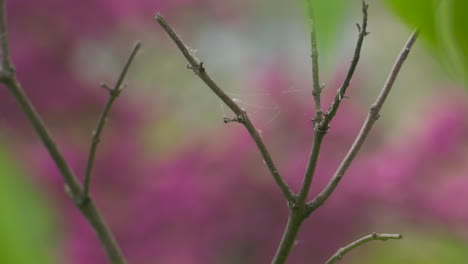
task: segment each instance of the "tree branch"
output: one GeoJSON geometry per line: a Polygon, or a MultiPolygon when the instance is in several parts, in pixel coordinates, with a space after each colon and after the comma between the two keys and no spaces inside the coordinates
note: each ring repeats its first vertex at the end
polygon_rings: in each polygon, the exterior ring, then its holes
{"type": "MultiPolygon", "coordinates": [[[[308,215],[306,201],[317,165],[320,152],[323,140],[328,130],[329,124],[333,116],[323,113],[321,107],[321,94],[322,88],[319,81],[319,71],[317,45],[315,24],[313,10],[310,1],[307,0],[311,30],[312,67],[313,86],[313,90],[312,94],[315,102],[315,116],[313,120],[314,128],[314,137],[313,144],[308,163],[301,187],[298,195],[296,201],[290,209],[290,214],[288,222],[281,241],[272,262],[274,264],[283,264],[287,259],[292,248],[299,229],[303,221],[308,215]]],[[[348,86],[358,62],[363,40],[366,34],[367,18],[367,5],[363,0],[363,27],[360,32],[354,57],[346,78],[343,84],[339,90],[335,99],[338,103],[334,109],[336,111],[343,96],[337,96],[343,94],[348,86]]]]}
{"type": "Polygon", "coordinates": [[[68,193],[75,204],[86,218],[95,231],[103,246],[111,263],[116,264],[126,264],[125,259],[111,232],[91,198],[86,199],[83,203],[82,189],[81,185],[64,158],[40,116],[24,92],[16,77],[9,53],[5,6],[5,0],[0,0],[0,45],[2,57],[1,62],[2,67],[0,70],[0,83],[4,84],[17,102],[45,146],[59,170],[64,180],[66,187],[68,193]]]}
{"type": "Polygon", "coordinates": [[[93,132],[93,135],[86,168],[86,172],[84,181],[83,198],[85,199],[89,196],[89,192],[91,179],[91,174],[98,145],[100,141],[100,136],[102,132],[111,108],[114,102],[120,94],[123,88],[122,85],[124,79],[133,60],[141,46],[141,42],[137,41],[134,45],[130,54],[127,59],[122,71],[119,76],[117,81],[112,89],[103,83],[101,86],[105,88],[109,91],[109,97],[105,107],[101,115],[96,128],[93,132]]]}
{"type": "Polygon", "coordinates": [[[401,239],[404,237],[400,234],[383,234],[373,233],[373,234],[365,236],[338,250],[326,263],[327,264],[332,264],[342,259],[344,255],[358,247],[372,241],[378,241],[376,240],[384,241],[392,239],[401,239]]]}
{"type": "Polygon", "coordinates": [[[324,121],[321,125],[322,129],[328,129],[330,123],[333,118],[336,114],[342,100],[346,98],[345,94],[348,87],[353,76],[359,60],[363,42],[365,37],[370,33],[366,31],[367,29],[368,11],[368,4],[363,0],[362,3],[362,12],[363,14],[362,25],[357,24],[359,35],[354,54],[351,64],[349,68],[346,76],[342,84],[338,90],[336,95],[332,104],[325,115],[324,121]]]}
{"type": "Polygon", "coordinates": [[[63,157],[39,115],[25,94],[16,78],[13,65],[10,60],[5,8],[5,0],[0,0],[0,4],[1,8],[0,13],[0,27],[2,63],[1,62],[2,68],[0,71],[0,82],[5,85],[18,103],[24,113],[48,150],[53,159],[57,165],[71,194],[75,201],[78,201],[81,194],[81,187],[79,181],[73,174],[63,157]]]}
{"type": "MultiPolygon", "coordinates": [[[[354,73],[359,60],[364,38],[368,33],[366,32],[367,24],[367,13],[368,5],[362,0],[362,10],[363,16],[362,29],[359,25],[359,35],[354,54],[354,56],[346,77],[343,83],[339,89],[333,103],[328,112],[315,118],[314,121],[314,141],[308,164],[302,184],[298,199],[299,203],[305,203],[315,172],[320,152],[323,139],[328,130],[329,125],[337,110],[347,88],[348,87],[354,73]]],[[[316,48],[317,44],[315,38],[315,32],[312,35],[312,46],[316,48]]],[[[320,88],[317,80],[314,80],[314,89],[320,88]]],[[[318,72],[318,64],[319,63],[313,65],[317,68],[314,72],[318,72]]],[[[314,75],[314,79],[319,77],[317,73],[314,75]]]]}
{"type": "Polygon", "coordinates": [[[411,49],[418,36],[418,31],[416,30],[411,35],[397,59],[384,86],[375,102],[371,107],[364,123],[359,133],[350,149],[331,180],[321,193],[307,205],[308,207],[306,211],[307,216],[323,204],[331,195],[336,188],[339,182],[361,148],[374,124],[378,120],[380,111],[388,95],[392,88],[397,76],[411,49]]]}
{"type": "Polygon", "coordinates": [[[296,238],[302,224],[305,219],[303,212],[300,210],[301,208],[297,206],[290,207],[290,212],[287,224],[280,243],[276,251],[271,264],[284,264],[288,258],[292,248],[296,242],[296,238]]]}
{"type": "Polygon", "coordinates": [[[0,3],[0,45],[1,58],[2,62],[1,63],[2,69],[1,69],[3,73],[9,73],[14,70],[13,69],[13,64],[12,66],[9,50],[8,37],[6,12],[6,8],[5,1],[3,0],[0,3]]]}
{"type": "Polygon", "coordinates": [[[167,22],[162,15],[158,13],[155,19],[166,32],[177,46],[187,60],[189,68],[227,105],[235,114],[237,116],[231,120],[236,121],[243,124],[254,141],[262,156],[270,172],[281,191],[289,203],[293,203],[295,199],[295,195],[279,173],[270,155],[257,130],[248,116],[246,111],[233,101],[214,81],[207,73],[203,63],[193,56],[187,47],[176,33],[167,22]]]}
{"type": "Polygon", "coordinates": [[[314,17],[313,8],[310,1],[307,1],[308,9],[308,14],[310,23],[311,31],[310,35],[311,47],[312,71],[313,88],[312,93],[314,99],[315,105],[315,116],[313,120],[314,121],[314,125],[319,124],[323,117],[323,114],[321,104],[321,97],[322,87],[319,80],[319,66],[318,57],[319,55],[317,46],[315,21],[314,17]]]}

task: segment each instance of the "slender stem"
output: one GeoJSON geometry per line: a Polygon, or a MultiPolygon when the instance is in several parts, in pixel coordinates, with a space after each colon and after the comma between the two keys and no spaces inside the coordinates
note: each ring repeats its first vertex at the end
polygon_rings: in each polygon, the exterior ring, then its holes
{"type": "Polygon", "coordinates": [[[2,61],[1,66],[2,64],[2,70],[7,71],[12,71],[13,69],[13,64],[12,66],[9,50],[8,35],[7,26],[6,7],[5,0],[1,0],[0,3],[0,40],[1,56],[2,61]]]}
{"type": "Polygon", "coordinates": [[[360,55],[365,36],[366,36],[370,33],[366,31],[367,29],[368,11],[368,4],[363,0],[362,3],[362,10],[363,16],[362,21],[362,25],[357,24],[359,32],[358,40],[356,45],[353,59],[349,68],[346,76],[342,84],[338,90],[336,95],[332,104],[329,108],[321,125],[323,129],[328,129],[329,124],[335,115],[339,107],[341,102],[345,97],[346,90],[349,86],[360,58],[360,55]]]}
{"type": "MultiPolygon", "coordinates": [[[[306,203],[307,198],[316,169],[323,140],[328,130],[330,122],[334,116],[329,114],[330,111],[324,115],[321,108],[321,92],[322,88],[319,81],[319,71],[318,56],[315,24],[313,10],[309,0],[308,5],[311,33],[312,65],[313,89],[312,94],[314,98],[316,112],[313,120],[314,124],[314,139],[307,167],[298,196],[291,211],[290,218],[284,232],[283,238],[277,250],[273,263],[278,264],[285,263],[297,235],[299,229],[303,220],[308,216],[307,211],[308,207],[306,203]]],[[[344,92],[348,86],[357,64],[364,36],[367,23],[367,5],[363,2],[363,27],[360,33],[356,47],[355,55],[344,83],[338,91],[335,101],[339,98],[338,102],[334,108],[330,108],[336,111],[343,96],[337,95],[344,95],[344,92]]]]}
{"type": "Polygon", "coordinates": [[[271,263],[274,264],[281,264],[285,263],[290,253],[293,246],[294,246],[296,237],[303,222],[305,218],[299,207],[296,207],[291,209],[286,228],[283,234],[283,236],[279,246],[273,259],[271,263]]]}
{"type": "MultiPolygon", "coordinates": [[[[122,90],[122,84],[125,77],[132,62],[138,51],[141,46],[141,42],[137,41],[134,45],[130,54],[127,59],[122,71],[119,76],[117,81],[115,85],[112,89],[108,89],[109,93],[109,97],[104,109],[101,115],[96,128],[93,132],[93,135],[86,168],[86,172],[84,182],[83,198],[88,197],[89,193],[91,179],[91,175],[96,153],[97,151],[97,147],[100,141],[100,136],[102,132],[111,108],[114,102],[120,94],[122,90]]],[[[104,83],[102,87],[107,87],[104,83]]]]}
{"type": "Polygon", "coordinates": [[[383,234],[373,233],[373,234],[365,236],[338,250],[326,263],[327,264],[332,264],[342,259],[344,255],[358,247],[372,241],[384,241],[392,239],[402,239],[403,237],[402,235],[398,234],[383,234]]]}
{"type": "Polygon", "coordinates": [[[25,94],[22,88],[14,75],[9,75],[6,72],[1,81],[7,88],[17,102],[31,124],[45,146],[58,168],[63,177],[70,194],[74,201],[77,202],[81,199],[81,187],[79,182],[69,167],[55,142],[52,138],[50,133],[47,129],[39,115],[25,94]]]}
{"type": "Polygon", "coordinates": [[[82,213],[86,218],[92,227],[98,238],[105,249],[108,258],[111,264],[126,264],[127,262],[120,248],[111,231],[92,198],[88,196],[87,202],[82,204],[79,208],[82,213]]]}
{"type": "Polygon", "coordinates": [[[311,1],[307,1],[308,6],[309,16],[311,31],[310,35],[311,39],[311,48],[312,70],[312,75],[313,85],[312,94],[314,99],[315,105],[315,112],[314,123],[317,124],[322,120],[323,114],[321,104],[321,95],[322,87],[319,80],[319,63],[318,58],[319,54],[318,51],[318,47],[316,37],[316,31],[314,15],[313,8],[311,4],[311,1]]]}
{"type": "Polygon", "coordinates": [[[5,6],[5,0],[0,0],[0,45],[2,57],[0,76],[0,82],[4,84],[17,102],[46,148],[53,159],[61,174],[65,182],[67,190],[72,200],[82,213],[86,217],[98,236],[112,264],[125,264],[126,262],[122,253],[112,234],[91,198],[86,199],[83,203],[82,189],[81,185],[64,158],[41,118],[30,101],[27,97],[18,81],[13,69],[14,69],[10,59],[8,45],[5,6]]]}
{"type": "Polygon", "coordinates": [[[418,31],[414,31],[411,35],[397,59],[391,71],[385,84],[378,97],[370,109],[366,119],[360,131],[353,144],[332,178],[328,184],[320,194],[309,203],[307,205],[307,216],[323,204],[331,195],[336,188],[339,182],[361,148],[373,126],[380,116],[379,113],[388,95],[392,88],[397,76],[411,49],[418,36],[418,31]]]}
{"type": "Polygon", "coordinates": [[[167,22],[162,15],[158,13],[156,16],[156,20],[174,42],[177,46],[188,62],[188,65],[193,71],[217,96],[234,112],[236,117],[230,121],[236,121],[243,124],[254,141],[260,153],[276,183],[289,203],[293,203],[295,200],[295,196],[278,171],[260,135],[248,116],[246,111],[233,101],[216,83],[208,74],[203,63],[193,56],[187,47],[176,33],[167,22]]]}
{"type": "Polygon", "coordinates": [[[25,94],[16,78],[14,71],[14,67],[10,59],[8,38],[6,20],[5,0],[0,0],[0,4],[1,8],[0,13],[0,27],[2,63],[1,76],[0,82],[5,85],[18,103],[24,113],[49,152],[64,178],[64,180],[70,191],[73,198],[78,198],[81,194],[81,187],[79,181],[73,174],[50,134],[39,115],[25,94]]]}
{"type": "MultiPolygon", "coordinates": [[[[298,203],[305,202],[312,182],[321,148],[322,141],[329,128],[329,124],[335,115],[341,101],[344,97],[345,92],[354,74],[360,55],[364,38],[368,33],[366,32],[367,26],[367,13],[368,5],[362,0],[362,9],[363,17],[362,28],[358,25],[359,35],[354,54],[354,57],[350,66],[346,77],[343,83],[339,89],[333,103],[325,115],[316,112],[316,116],[314,119],[314,141],[308,164],[299,194],[298,203]]],[[[314,90],[313,94],[316,102],[320,102],[320,96],[321,88],[319,84],[317,54],[317,44],[313,16],[313,11],[311,6],[309,6],[309,16],[312,21],[310,23],[312,27],[312,50],[313,68],[314,90]]]]}
{"type": "Polygon", "coordinates": [[[202,61],[201,63],[198,58],[194,57],[178,35],[166,21],[162,14],[158,13],[156,16],[156,20],[174,42],[187,60],[188,62],[188,67],[190,67],[196,75],[198,75],[205,83],[237,116],[242,116],[244,111],[216,84],[206,72],[202,61]]]}
{"type": "Polygon", "coordinates": [[[313,178],[316,169],[320,151],[323,140],[326,134],[321,131],[316,130],[314,134],[314,139],[312,149],[307,167],[305,175],[303,179],[297,201],[298,206],[303,206],[305,203],[313,178]]]}

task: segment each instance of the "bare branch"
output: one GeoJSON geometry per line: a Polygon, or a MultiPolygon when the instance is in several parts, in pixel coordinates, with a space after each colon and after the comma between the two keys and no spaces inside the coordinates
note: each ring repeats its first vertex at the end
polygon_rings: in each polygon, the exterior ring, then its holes
{"type": "Polygon", "coordinates": [[[322,143],[325,136],[326,132],[317,129],[317,126],[314,134],[314,138],[311,152],[305,174],[302,182],[297,201],[298,201],[298,206],[303,206],[306,201],[317,165],[320,152],[322,143]]]}
{"type": "Polygon", "coordinates": [[[78,201],[81,195],[81,187],[79,181],[73,174],[63,157],[39,115],[25,94],[18,81],[17,80],[13,70],[14,68],[9,58],[10,58],[8,44],[5,8],[5,0],[0,0],[0,4],[1,8],[0,13],[0,27],[2,63],[1,76],[0,82],[4,84],[8,89],[18,103],[21,108],[43,142],[57,165],[63,177],[66,184],[70,190],[72,197],[78,201]]]}
{"type": "Polygon", "coordinates": [[[37,112],[20,85],[14,72],[14,68],[10,58],[8,45],[6,17],[5,8],[5,0],[0,0],[0,47],[2,56],[1,61],[2,68],[0,71],[0,83],[4,84],[17,102],[45,146],[60,172],[64,180],[67,191],[75,204],[86,218],[95,231],[103,246],[111,263],[114,264],[125,264],[126,261],[120,249],[106,223],[95,204],[91,198],[83,199],[81,185],[64,158],[39,114],[37,112]]]}
{"type": "Polygon", "coordinates": [[[2,71],[6,71],[8,72],[13,71],[13,64],[12,66],[9,50],[8,35],[7,26],[6,7],[5,0],[1,0],[0,3],[0,43],[1,61],[2,71]]]}
{"type": "MultiPolygon", "coordinates": [[[[366,32],[367,26],[367,16],[368,5],[362,0],[362,10],[363,16],[362,29],[359,25],[359,35],[355,50],[354,56],[346,77],[343,83],[338,91],[333,103],[328,112],[324,114],[316,112],[316,116],[314,119],[314,139],[311,153],[310,155],[308,164],[299,194],[298,201],[305,203],[315,172],[320,152],[323,139],[328,130],[331,121],[336,112],[348,86],[358,63],[364,38],[368,33],[366,32]]],[[[314,84],[314,91],[319,91],[319,93],[314,93],[314,97],[320,97],[321,88],[319,87],[318,76],[318,62],[313,60],[313,64],[315,68],[313,72],[314,84]]],[[[317,44],[315,38],[315,28],[312,31],[312,50],[316,52],[317,44]]],[[[314,20],[310,23],[314,26],[314,20]]],[[[310,13],[309,16],[314,15],[310,13]]],[[[315,100],[317,103],[317,98],[315,100]]]]}
{"type": "Polygon", "coordinates": [[[130,54],[128,57],[123,69],[118,78],[116,83],[112,89],[108,87],[105,83],[100,85],[109,91],[109,97],[105,107],[101,115],[96,128],[93,132],[91,145],[88,157],[84,182],[83,193],[83,199],[87,198],[89,194],[92,170],[97,149],[100,140],[100,136],[102,132],[111,108],[114,102],[120,94],[122,90],[122,84],[124,79],[133,60],[141,46],[141,42],[137,41],[134,45],[130,54]]]}
{"type": "Polygon", "coordinates": [[[383,234],[373,233],[373,234],[365,236],[338,250],[326,263],[327,264],[332,264],[342,259],[344,255],[358,247],[372,241],[384,241],[392,239],[401,239],[404,237],[400,234],[383,234]]]}
{"type": "Polygon", "coordinates": [[[311,31],[310,35],[311,41],[311,49],[312,69],[312,73],[313,87],[312,94],[314,99],[315,105],[315,116],[313,120],[314,122],[314,126],[320,123],[323,117],[323,114],[321,104],[321,97],[322,87],[319,80],[319,64],[318,57],[319,55],[317,46],[316,33],[315,21],[314,16],[313,9],[310,1],[307,1],[309,14],[308,12],[310,23],[311,31]]]}
{"type": "Polygon", "coordinates": [[[284,232],[280,243],[271,264],[284,264],[289,256],[290,252],[296,241],[296,238],[302,224],[305,219],[303,212],[300,211],[301,208],[297,206],[290,207],[290,212],[286,228],[284,232]]]}
{"type": "Polygon", "coordinates": [[[403,49],[400,53],[395,63],[385,84],[378,97],[370,109],[366,119],[360,131],[353,144],[332,178],[328,184],[324,189],[315,199],[308,203],[307,214],[308,215],[322,205],[331,195],[336,188],[339,182],[361,148],[374,124],[378,120],[380,111],[388,95],[392,88],[396,78],[412,47],[418,36],[418,32],[416,29],[412,34],[405,45],[403,49]]]}
{"type": "MultiPolygon", "coordinates": [[[[310,214],[308,211],[309,207],[306,203],[307,198],[316,168],[323,140],[328,130],[330,121],[332,117],[327,113],[323,113],[321,107],[321,94],[322,88],[319,81],[319,71],[317,45],[315,24],[313,10],[310,1],[307,1],[308,5],[311,31],[312,64],[313,90],[312,94],[315,102],[315,116],[313,120],[314,128],[314,138],[309,160],[300,190],[295,203],[291,208],[288,223],[284,232],[283,237],[277,250],[272,263],[277,264],[284,264],[292,248],[299,229],[304,219],[310,214]]],[[[335,99],[338,103],[333,109],[336,111],[352,76],[359,59],[359,55],[361,50],[367,24],[367,5],[363,0],[363,28],[360,32],[353,61],[348,72],[346,79],[335,99]]]]}
{"type": "Polygon", "coordinates": [[[278,186],[289,203],[293,203],[295,199],[294,193],[291,190],[278,171],[270,155],[257,130],[249,118],[246,111],[233,101],[213,80],[208,74],[203,63],[193,56],[187,47],[176,33],[167,22],[162,15],[158,13],[156,16],[156,20],[174,42],[187,60],[191,69],[235,114],[236,116],[233,120],[243,124],[254,141],[262,156],[270,172],[278,186]]]}
{"type": "Polygon", "coordinates": [[[342,84],[338,90],[336,95],[332,104],[325,115],[324,121],[321,125],[322,129],[328,129],[329,124],[335,115],[339,107],[342,100],[346,97],[345,93],[350,84],[350,82],[353,76],[359,60],[363,42],[365,37],[370,33],[366,31],[367,29],[368,11],[368,4],[363,0],[362,3],[362,11],[363,15],[362,22],[362,26],[358,24],[357,25],[359,33],[358,39],[355,50],[353,59],[349,68],[346,76],[342,84]]]}

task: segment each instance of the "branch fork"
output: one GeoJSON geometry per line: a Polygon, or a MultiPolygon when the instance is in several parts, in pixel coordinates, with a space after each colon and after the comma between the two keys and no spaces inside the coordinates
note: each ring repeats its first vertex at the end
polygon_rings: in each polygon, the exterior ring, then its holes
{"type": "MultiPolygon", "coordinates": [[[[313,81],[312,94],[315,106],[315,115],[312,120],[314,127],[314,138],[308,164],[299,193],[293,193],[276,168],[271,157],[255,127],[244,110],[219,87],[208,74],[204,66],[190,52],[187,47],[161,14],[156,14],[156,20],[171,38],[187,60],[190,67],[199,78],[235,113],[236,117],[223,119],[225,123],[236,122],[243,124],[256,144],[271,174],[287,201],[290,212],[288,222],[283,237],[272,262],[274,264],[284,264],[290,252],[303,221],[315,210],[325,203],[331,195],[360,149],[373,125],[379,116],[380,109],[393,85],[393,83],[417,36],[417,32],[413,33],[398,58],[380,95],[370,109],[369,114],[352,146],[328,184],[312,201],[307,202],[308,195],[317,164],[322,142],[339,107],[342,100],[347,98],[346,93],[358,63],[364,39],[369,33],[367,29],[367,15],[368,5],[362,0],[362,9],[363,17],[362,24],[357,24],[359,34],[352,61],[345,78],[338,90],[330,107],[324,112],[321,106],[321,92],[325,85],[320,85],[319,78],[318,55],[316,37],[316,31],[313,22],[311,32],[312,73],[313,81]]],[[[338,251],[334,260],[340,259],[345,253],[354,248],[356,242],[359,246],[362,241],[399,239],[402,235],[375,234],[365,237],[338,251]]],[[[313,17],[313,12],[310,12],[309,16],[313,17]]]]}
{"type": "Polygon", "coordinates": [[[93,200],[88,194],[92,164],[94,160],[94,155],[96,147],[99,141],[99,135],[113,101],[119,94],[121,90],[121,85],[132,60],[141,45],[139,42],[136,43],[131,55],[127,61],[114,89],[110,89],[105,85],[102,86],[110,91],[110,98],[102,119],[103,120],[93,134],[92,149],[88,162],[88,169],[83,187],[78,179],[63,156],[57,144],[38,113],[21,86],[16,77],[13,64],[10,59],[8,38],[5,0],[0,0],[0,48],[1,58],[0,81],[6,87],[18,104],[42,142],[45,146],[60,172],[65,183],[65,192],[68,194],[75,205],[86,218],[94,230],[107,254],[110,263],[115,264],[126,264],[125,257],[93,200]]]}
{"type": "Polygon", "coordinates": [[[173,41],[179,49],[196,75],[209,87],[216,96],[227,105],[236,116],[233,118],[223,118],[224,123],[235,122],[243,124],[255,143],[273,178],[284,196],[288,202],[295,202],[295,196],[288,185],[284,180],[278,171],[275,164],[260,135],[250,119],[246,111],[241,107],[231,98],[220,87],[211,77],[206,70],[203,62],[199,62],[199,59],[195,58],[193,55],[179,36],[168,23],[162,15],[163,14],[158,13],[155,18],[159,24],[173,41]]]}

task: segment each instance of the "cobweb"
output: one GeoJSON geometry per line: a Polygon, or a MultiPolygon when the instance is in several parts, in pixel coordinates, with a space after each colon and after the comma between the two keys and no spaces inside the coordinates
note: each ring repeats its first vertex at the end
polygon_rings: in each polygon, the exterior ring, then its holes
{"type": "MultiPolygon", "coordinates": [[[[290,115],[289,105],[283,102],[290,102],[296,100],[288,100],[291,99],[297,99],[293,97],[299,97],[310,96],[307,90],[298,88],[294,85],[291,85],[280,92],[275,92],[277,93],[276,97],[280,96],[285,97],[286,100],[275,100],[274,97],[273,92],[264,91],[254,92],[225,92],[229,97],[243,109],[246,110],[249,116],[253,121],[260,134],[261,134],[263,130],[267,130],[272,127],[279,118],[285,118],[289,113],[290,115]]],[[[219,101],[220,114],[222,119],[231,119],[233,115],[232,111],[220,100],[219,101]]],[[[303,113],[295,113],[295,115],[305,116],[311,114],[305,112],[303,113]]],[[[297,100],[299,104],[302,100],[297,100]]]]}

